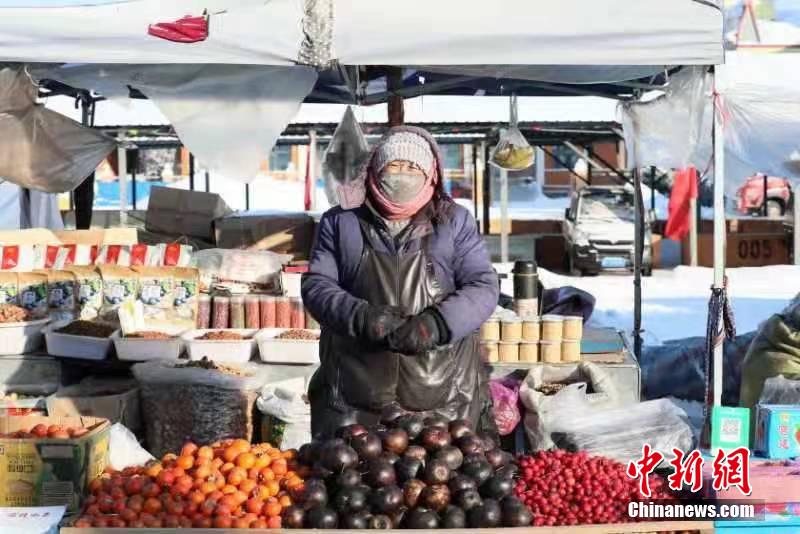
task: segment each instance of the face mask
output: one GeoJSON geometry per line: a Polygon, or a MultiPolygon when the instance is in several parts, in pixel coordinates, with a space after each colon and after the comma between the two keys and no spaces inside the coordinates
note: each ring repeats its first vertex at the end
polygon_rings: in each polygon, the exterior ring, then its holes
{"type": "Polygon", "coordinates": [[[426,176],[422,174],[390,173],[383,172],[380,176],[379,181],[381,190],[386,197],[393,202],[399,204],[407,203],[415,199],[422,190],[426,181],[426,176]]]}

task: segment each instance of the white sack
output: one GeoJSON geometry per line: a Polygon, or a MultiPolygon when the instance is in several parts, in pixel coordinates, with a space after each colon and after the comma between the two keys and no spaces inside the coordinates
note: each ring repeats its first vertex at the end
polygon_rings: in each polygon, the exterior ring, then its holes
{"type": "Polygon", "coordinates": [[[23,187],[52,193],[70,191],[82,182],[89,175],[114,147],[115,142],[104,134],[82,126],[71,120],[36,103],[37,89],[22,69],[0,69],[0,172],[0,177],[23,187]]]}
{"type": "Polygon", "coordinates": [[[117,423],[111,426],[109,440],[109,461],[111,469],[122,470],[128,467],[144,465],[155,458],[140,445],[136,437],[130,430],[120,423],[117,423]]]}

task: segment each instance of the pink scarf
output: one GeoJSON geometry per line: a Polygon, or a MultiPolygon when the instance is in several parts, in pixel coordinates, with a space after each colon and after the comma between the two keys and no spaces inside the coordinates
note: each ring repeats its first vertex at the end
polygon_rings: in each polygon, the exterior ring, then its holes
{"type": "Polygon", "coordinates": [[[398,203],[394,202],[384,195],[379,184],[379,179],[372,169],[368,169],[367,174],[367,186],[370,198],[376,210],[386,219],[392,221],[410,219],[432,199],[436,185],[438,181],[438,173],[435,166],[431,171],[427,173],[427,178],[424,185],[416,197],[410,201],[405,203],[398,203]]]}

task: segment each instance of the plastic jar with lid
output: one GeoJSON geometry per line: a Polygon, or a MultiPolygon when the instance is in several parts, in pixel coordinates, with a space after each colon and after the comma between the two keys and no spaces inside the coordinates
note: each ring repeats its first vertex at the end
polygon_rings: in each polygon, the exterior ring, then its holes
{"type": "Polygon", "coordinates": [[[561,341],[563,338],[563,330],[564,320],[563,316],[557,315],[546,315],[541,318],[542,329],[542,333],[541,337],[543,341],[561,341]]]}
{"type": "Polygon", "coordinates": [[[523,341],[519,346],[519,362],[535,362],[539,361],[539,346],[538,342],[529,342],[523,341]]]}
{"type": "Polygon", "coordinates": [[[230,297],[216,296],[213,299],[213,315],[211,323],[211,327],[215,329],[224,329],[229,328],[230,314],[230,297]]]}
{"type": "Polygon", "coordinates": [[[212,305],[210,296],[206,294],[198,295],[198,305],[196,321],[196,328],[201,329],[208,329],[211,324],[211,309],[212,305]]]}
{"type": "Polygon", "coordinates": [[[230,299],[230,328],[241,329],[245,328],[245,311],[244,296],[232,296],[230,299]]]}
{"type": "Polygon", "coordinates": [[[291,328],[296,329],[306,329],[305,318],[305,313],[304,306],[300,298],[292,298],[290,301],[291,310],[290,323],[291,328]]]}
{"type": "Polygon", "coordinates": [[[537,320],[523,320],[522,327],[522,340],[528,342],[535,342],[541,340],[541,323],[537,320]]]}
{"type": "Polygon", "coordinates": [[[582,339],[583,335],[583,316],[564,316],[563,333],[563,339],[576,340],[582,339]]]}
{"type": "Polygon", "coordinates": [[[548,341],[542,340],[540,344],[541,361],[545,363],[559,363],[562,361],[561,357],[562,345],[562,341],[548,341]]]}
{"type": "Polygon", "coordinates": [[[260,298],[256,295],[249,295],[245,297],[245,308],[246,328],[251,329],[260,329],[260,298]]]}
{"type": "Polygon", "coordinates": [[[512,363],[519,361],[519,349],[520,345],[519,342],[509,342],[501,341],[499,344],[499,362],[512,363]]]}
{"type": "Polygon", "coordinates": [[[564,339],[562,342],[561,353],[561,360],[565,362],[581,362],[581,341],[573,339],[564,339]]]}
{"type": "Polygon", "coordinates": [[[289,297],[276,297],[276,328],[291,328],[291,305],[289,297]]]}
{"type": "Polygon", "coordinates": [[[507,342],[519,342],[522,338],[522,321],[518,319],[509,320],[503,320],[500,325],[501,333],[500,340],[507,342]]]}
{"type": "Polygon", "coordinates": [[[490,318],[485,322],[481,325],[480,332],[480,337],[481,341],[500,341],[500,321],[494,318],[490,318]]]}
{"type": "Polygon", "coordinates": [[[274,296],[268,295],[262,295],[259,297],[260,317],[261,328],[275,328],[276,324],[276,300],[274,296]]]}
{"type": "Polygon", "coordinates": [[[499,342],[481,342],[480,347],[481,353],[483,357],[483,361],[487,363],[495,363],[499,361],[499,342]]]}

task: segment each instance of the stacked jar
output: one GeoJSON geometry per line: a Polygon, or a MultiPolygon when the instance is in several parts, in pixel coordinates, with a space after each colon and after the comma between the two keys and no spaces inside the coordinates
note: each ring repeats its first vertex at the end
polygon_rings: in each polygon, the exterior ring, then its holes
{"type": "Polygon", "coordinates": [[[488,363],[495,363],[499,361],[499,344],[501,331],[500,330],[500,321],[494,316],[483,323],[480,329],[480,346],[484,361],[488,363]]]}
{"type": "Polygon", "coordinates": [[[577,362],[581,360],[581,343],[583,335],[583,316],[565,316],[563,323],[562,356],[563,361],[572,362],[577,362]]]}

